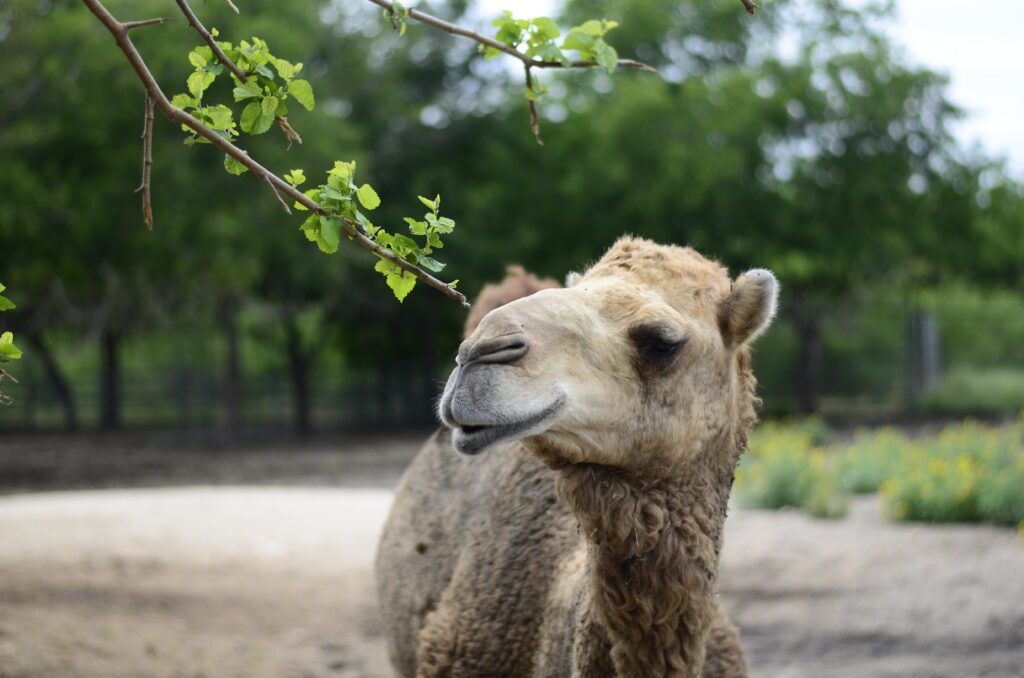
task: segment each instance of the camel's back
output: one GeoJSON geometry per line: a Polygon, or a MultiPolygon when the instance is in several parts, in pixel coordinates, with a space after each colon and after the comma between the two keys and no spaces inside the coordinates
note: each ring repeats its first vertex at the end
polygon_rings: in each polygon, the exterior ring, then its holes
{"type": "Polygon", "coordinates": [[[414,676],[421,630],[429,613],[434,636],[425,642],[459,664],[460,675],[526,675],[537,652],[541,627],[552,596],[551,585],[558,565],[579,543],[575,522],[555,498],[554,474],[516,443],[503,444],[478,457],[460,458],[451,446],[448,432],[441,430],[432,436],[402,477],[377,555],[376,570],[385,634],[392,660],[400,676],[414,676]],[[451,629],[454,638],[436,637],[436,628],[451,629]],[[448,615],[441,625],[437,618],[448,615]]]}

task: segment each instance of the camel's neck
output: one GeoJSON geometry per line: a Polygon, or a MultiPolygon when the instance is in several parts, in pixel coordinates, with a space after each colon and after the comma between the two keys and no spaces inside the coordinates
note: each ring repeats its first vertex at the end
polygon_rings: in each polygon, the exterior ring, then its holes
{"type": "Polygon", "coordinates": [[[642,481],[616,470],[590,465],[571,465],[560,469],[557,492],[576,517],[588,542],[592,616],[607,634],[617,674],[622,677],[665,676],[692,678],[700,675],[707,633],[717,605],[715,597],[719,550],[736,454],[708,452],[668,479],[642,481]]]}

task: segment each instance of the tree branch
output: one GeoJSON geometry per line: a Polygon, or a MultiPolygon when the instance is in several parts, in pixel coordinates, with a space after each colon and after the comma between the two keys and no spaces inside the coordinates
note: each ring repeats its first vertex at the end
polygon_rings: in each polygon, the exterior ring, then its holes
{"type": "Polygon", "coordinates": [[[144,127],[141,137],[143,141],[143,162],[142,177],[140,185],[135,192],[142,193],[142,202],[144,219],[148,229],[152,230],[154,225],[151,198],[151,171],[153,162],[152,156],[154,110],[154,101],[152,95],[147,93],[145,104],[144,127]]]}
{"type": "MultiPolygon", "coordinates": [[[[493,38],[443,20],[415,9],[406,9],[408,17],[416,21],[454,35],[465,37],[487,47],[493,48],[519,60],[526,66],[540,68],[592,68],[598,65],[595,61],[573,61],[567,66],[559,61],[545,61],[532,58],[512,47],[493,38]]],[[[643,70],[657,73],[657,69],[641,62],[629,59],[620,59],[617,63],[618,67],[643,70]]],[[[396,12],[391,0],[368,0],[389,12],[396,12]]]]}
{"type": "Polygon", "coordinates": [[[287,214],[291,215],[291,210],[287,204],[284,200],[279,192],[270,179],[268,174],[268,176],[264,176],[264,179],[270,188],[273,192],[277,200],[287,214]]]}
{"type": "Polygon", "coordinates": [[[162,17],[154,18],[145,20],[124,22],[123,25],[126,30],[131,30],[142,27],[164,23],[166,19],[162,17]]]}
{"type": "MultiPolygon", "coordinates": [[[[255,176],[264,178],[266,182],[282,193],[316,214],[328,215],[320,205],[265,168],[232,143],[209,128],[189,113],[173,105],[163,92],[130,38],[127,30],[107,9],[100,0],[82,0],[86,6],[108,30],[132,67],[157,108],[172,122],[184,124],[251,171],[255,176]]],[[[382,247],[362,233],[359,223],[340,217],[343,233],[358,245],[391,262],[415,276],[425,284],[436,289],[458,303],[468,307],[465,296],[448,285],[382,247]]]]}
{"type": "Polygon", "coordinates": [[[754,15],[757,9],[758,9],[758,5],[752,0],[741,0],[742,3],[749,15],[754,15]]]}
{"type": "MultiPolygon", "coordinates": [[[[530,117],[531,130],[538,144],[543,146],[543,141],[540,134],[540,124],[538,108],[535,99],[533,98],[528,98],[528,109],[530,117]]],[[[524,69],[525,70],[526,88],[532,97],[533,87],[533,83],[531,70],[531,66],[527,65],[524,69]]]]}

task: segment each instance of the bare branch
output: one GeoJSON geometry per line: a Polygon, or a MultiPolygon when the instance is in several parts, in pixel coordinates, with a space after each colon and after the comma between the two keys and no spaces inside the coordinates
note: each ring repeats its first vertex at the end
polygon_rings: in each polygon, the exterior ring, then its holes
{"type": "Polygon", "coordinates": [[[3,381],[5,379],[9,380],[14,383],[18,383],[18,380],[6,371],[7,370],[0,369],[0,381],[3,381]]]}
{"type": "Polygon", "coordinates": [[[525,69],[526,88],[530,98],[528,98],[528,107],[530,118],[531,130],[538,144],[543,146],[543,141],[540,134],[540,124],[538,108],[533,97],[533,83],[531,70],[531,66],[527,65],[525,69]]]}
{"type": "Polygon", "coordinates": [[[291,214],[291,210],[271,180],[269,174],[263,178],[273,192],[277,200],[286,213],[290,215],[291,214]]]}
{"type": "Polygon", "coordinates": [[[154,101],[153,96],[147,93],[145,104],[144,127],[141,137],[143,141],[143,162],[142,177],[140,185],[135,192],[142,193],[142,199],[144,220],[149,230],[153,229],[154,224],[151,200],[151,182],[153,131],[154,115],[154,101]]]}
{"type": "Polygon", "coordinates": [[[231,9],[237,14],[240,14],[239,9],[232,0],[226,0],[226,2],[231,9]]]}
{"type": "Polygon", "coordinates": [[[123,25],[126,30],[132,30],[138,28],[164,23],[166,19],[162,17],[154,18],[145,20],[124,22],[123,25]]]}
{"type": "Polygon", "coordinates": [[[758,5],[752,0],[741,0],[742,3],[749,15],[754,15],[757,9],[758,9],[758,5]]]}
{"type": "MultiPolygon", "coordinates": [[[[138,51],[132,42],[126,29],[107,9],[100,0],[82,0],[86,6],[108,30],[134,70],[148,94],[153,98],[155,106],[172,122],[185,125],[244,166],[258,177],[262,177],[277,190],[316,214],[327,214],[320,205],[265,168],[236,146],[185,111],[173,105],[161,89],[138,51]]],[[[384,248],[360,232],[360,224],[349,219],[339,218],[345,235],[357,244],[414,275],[425,284],[436,289],[462,305],[468,307],[465,296],[448,285],[384,248]]]]}

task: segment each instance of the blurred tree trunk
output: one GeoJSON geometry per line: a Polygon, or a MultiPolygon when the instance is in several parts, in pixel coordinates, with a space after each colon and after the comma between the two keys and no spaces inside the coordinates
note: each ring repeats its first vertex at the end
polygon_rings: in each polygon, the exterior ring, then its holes
{"type": "Polygon", "coordinates": [[[26,335],[27,340],[34,348],[34,352],[42,362],[43,369],[50,384],[62,407],[64,418],[64,428],[68,431],[75,431],[78,425],[77,407],[71,387],[50,347],[39,332],[31,332],[26,335]]]}
{"type": "Polygon", "coordinates": [[[300,437],[307,437],[311,432],[311,423],[310,410],[311,400],[309,374],[310,370],[310,357],[304,349],[301,334],[294,320],[288,320],[286,327],[286,351],[288,359],[288,366],[293,398],[293,432],[300,437]]]}
{"type": "Polygon", "coordinates": [[[793,296],[791,304],[798,340],[797,377],[797,394],[799,411],[803,414],[812,414],[818,412],[820,405],[820,390],[822,374],[822,344],[819,319],[808,302],[804,293],[793,296]]]}
{"type": "Polygon", "coordinates": [[[225,388],[224,392],[226,416],[226,428],[230,435],[237,434],[242,425],[242,373],[240,335],[238,325],[238,313],[237,304],[229,303],[223,306],[221,314],[226,343],[225,388]]]}
{"type": "Polygon", "coordinates": [[[934,313],[918,308],[905,311],[906,319],[905,350],[904,361],[906,405],[910,410],[918,407],[923,396],[928,389],[933,387],[941,380],[941,341],[937,319],[934,313]]]}
{"type": "Polygon", "coordinates": [[[100,337],[101,349],[100,399],[100,427],[105,430],[113,430],[119,428],[121,423],[120,398],[120,378],[119,353],[121,337],[114,331],[109,329],[104,329],[100,337]]]}

